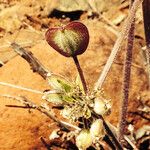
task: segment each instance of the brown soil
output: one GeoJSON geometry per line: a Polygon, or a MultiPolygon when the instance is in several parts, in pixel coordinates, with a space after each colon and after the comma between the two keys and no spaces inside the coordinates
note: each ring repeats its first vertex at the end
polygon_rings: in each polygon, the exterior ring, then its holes
{"type": "MultiPolygon", "coordinates": [[[[42,143],[40,139],[41,136],[47,139],[50,134],[56,126],[52,123],[54,122],[42,114],[36,111],[32,110],[30,114],[28,110],[19,108],[9,108],[4,105],[11,104],[20,104],[12,100],[6,98],[0,97],[0,150],[42,150],[46,149],[42,143]]],[[[116,35],[115,35],[105,27],[103,22],[99,21],[96,19],[83,19],[82,22],[88,27],[90,34],[90,43],[87,50],[83,55],[79,57],[89,88],[93,89],[92,88],[102,70],[105,63],[110,53],[116,39],[116,35]]],[[[47,83],[39,74],[33,73],[28,64],[28,63],[19,56],[17,56],[12,59],[6,64],[0,68],[0,81],[6,82],[21,86],[39,90],[43,91],[50,88],[47,83]]],[[[148,85],[146,72],[143,67],[142,57],[140,53],[141,49],[140,45],[144,41],[140,39],[135,39],[133,58],[132,74],[130,90],[129,111],[137,111],[138,101],[138,97],[141,96],[141,99],[146,100],[150,97],[149,93],[147,89],[148,85]]],[[[122,81],[125,46],[124,45],[121,49],[117,58],[111,69],[103,87],[107,97],[112,99],[112,107],[111,114],[106,118],[113,124],[117,126],[120,107],[122,81]]],[[[77,73],[76,69],[71,58],[66,58],[62,56],[53,50],[46,42],[42,42],[30,48],[34,55],[40,60],[43,65],[51,71],[57,73],[61,74],[68,77],[69,79],[73,80],[77,73]]],[[[0,86],[0,94],[7,94],[17,96],[21,95],[26,97],[32,101],[39,104],[42,103],[41,95],[36,94],[20,90],[15,89],[8,87],[0,86]]],[[[148,124],[147,120],[138,116],[129,115],[128,121],[133,123],[136,129],[140,128],[144,124],[148,124]]],[[[137,27],[137,34],[143,35],[142,25],[137,27]]]]}

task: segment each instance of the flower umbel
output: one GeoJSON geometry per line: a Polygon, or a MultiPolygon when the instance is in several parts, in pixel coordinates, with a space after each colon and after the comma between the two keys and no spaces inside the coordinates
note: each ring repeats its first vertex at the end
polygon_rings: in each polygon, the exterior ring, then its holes
{"type": "Polygon", "coordinates": [[[99,91],[95,92],[89,93],[89,95],[86,95],[83,90],[81,86],[79,86],[81,81],[79,80],[78,80],[74,83],[72,83],[64,78],[56,75],[51,75],[47,77],[47,79],[49,83],[53,88],[56,92],[56,93],[45,92],[43,98],[50,102],[56,105],[61,105],[64,107],[61,112],[62,116],[72,121],[78,121],[80,117],[81,118],[89,119],[93,117],[92,114],[92,113],[96,113],[98,115],[106,115],[110,111],[110,107],[107,107],[108,103],[110,106],[110,100],[105,99],[102,95],[103,93],[99,91]],[[97,96],[98,98],[99,104],[95,103],[96,99],[97,101],[97,96]],[[97,111],[99,108],[99,112],[95,111],[95,106],[97,111]]]}

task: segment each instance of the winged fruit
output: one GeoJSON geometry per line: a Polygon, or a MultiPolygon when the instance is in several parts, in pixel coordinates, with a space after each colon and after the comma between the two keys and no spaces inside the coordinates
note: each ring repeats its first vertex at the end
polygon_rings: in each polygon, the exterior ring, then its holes
{"type": "Polygon", "coordinates": [[[80,22],[74,21],[70,23],[63,27],[59,27],[51,28],[48,29],[45,35],[46,39],[46,40],[51,47],[64,56],[69,57],[73,57],[81,54],[85,52],[87,48],[89,41],[89,33],[87,27],[83,24],[80,22]]]}

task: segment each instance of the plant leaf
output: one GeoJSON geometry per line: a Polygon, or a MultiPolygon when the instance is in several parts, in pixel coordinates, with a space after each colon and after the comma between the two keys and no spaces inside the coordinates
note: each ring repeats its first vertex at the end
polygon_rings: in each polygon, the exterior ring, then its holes
{"type": "Polygon", "coordinates": [[[65,95],[63,95],[63,98],[62,98],[64,102],[69,103],[74,101],[74,100],[71,96],[65,95]]]}
{"type": "Polygon", "coordinates": [[[43,99],[47,100],[49,102],[57,104],[63,104],[62,95],[63,94],[56,94],[48,92],[45,92],[42,98],[43,99]]]}
{"type": "Polygon", "coordinates": [[[67,93],[71,91],[73,87],[72,87],[71,83],[62,77],[58,76],[53,74],[53,75],[48,76],[47,79],[49,84],[56,90],[67,92],[67,93]]]}

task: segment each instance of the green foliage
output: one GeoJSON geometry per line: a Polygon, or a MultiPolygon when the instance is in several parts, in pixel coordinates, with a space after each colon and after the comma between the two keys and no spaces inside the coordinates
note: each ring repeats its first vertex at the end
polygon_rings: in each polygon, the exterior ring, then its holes
{"type": "Polygon", "coordinates": [[[58,76],[53,74],[53,75],[48,76],[47,78],[48,82],[50,85],[51,87],[52,85],[52,88],[61,92],[69,92],[73,89],[72,88],[73,85],[68,81],[62,77],[58,76]]]}

